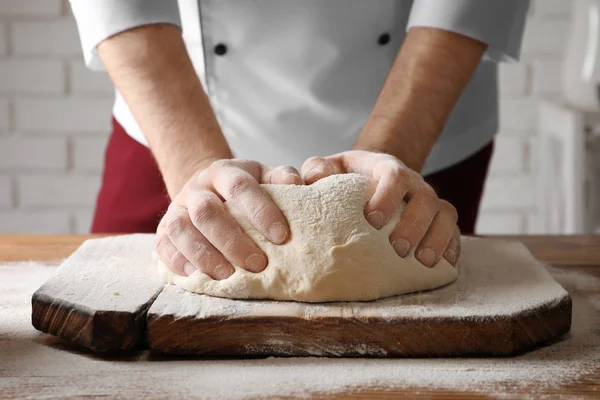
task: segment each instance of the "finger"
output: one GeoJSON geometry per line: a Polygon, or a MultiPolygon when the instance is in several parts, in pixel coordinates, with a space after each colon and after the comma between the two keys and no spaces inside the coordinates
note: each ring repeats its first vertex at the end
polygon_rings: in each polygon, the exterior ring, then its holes
{"type": "Polygon", "coordinates": [[[451,265],[456,266],[460,257],[461,251],[461,242],[460,229],[456,226],[455,226],[453,235],[447,248],[443,254],[443,256],[451,265]]]}
{"type": "Polygon", "coordinates": [[[435,193],[431,187],[423,182],[419,185],[419,189],[415,191],[409,200],[404,210],[399,223],[390,236],[390,241],[395,250],[400,257],[404,257],[411,249],[416,247],[425,235],[439,209],[439,201],[435,193]]]}
{"type": "Polygon", "coordinates": [[[279,167],[266,169],[264,173],[261,182],[275,184],[283,184],[304,185],[304,182],[300,174],[297,169],[291,166],[279,166],[279,167]]]}
{"type": "Polygon", "coordinates": [[[319,180],[331,175],[335,174],[342,173],[342,170],[336,167],[328,158],[320,157],[311,157],[304,162],[301,168],[303,180],[308,184],[311,184],[319,180]]]}
{"type": "Polygon", "coordinates": [[[390,159],[378,163],[373,169],[373,177],[377,182],[377,186],[373,195],[367,204],[365,211],[365,215],[370,224],[377,229],[382,227],[399,207],[401,202],[407,193],[410,185],[410,172],[399,163],[390,159]]]}
{"type": "Polygon", "coordinates": [[[267,257],[264,253],[242,230],[237,221],[233,218],[217,195],[209,191],[193,192],[186,198],[186,205],[192,224],[225,258],[234,264],[252,272],[261,272],[267,265],[267,257]]]}
{"type": "Polygon", "coordinates": [[[415,252],[416,259],[424,265],[430,268],[437,264],[443,253],[446,251],[454,233],[458,216],[455,208],[448,202],[441,200],[439,210],[424,237],[419,244],[415,252]]]}
{"type": "Polygon", "coordinates": [[[165,227],[166,232],[173,245],[178,249],[189,262],[183,264],[183,270],[187,276],[198,270],[210,276],[214,279],[225,279],[232,275],[235,271],[233,267],[225,257],[201,234],[191,222],[188,211],[185,207],[171,204],[172,210],[169,210],[169,217],[166,222],[165,227]]]}
{"type": "Polygon", "coordinates": [[[215,176],[212,182],[215,189],[225,200],[230,202],[235,205],[260,233],[272,242],[276,244],[282,244],[286,242],[290,235],[289,226],[283,214],[267,193],[261,188],[257,180],[261,176],[256,177],[241,169],[233,167],[225,167],[216,171],[215,176]]]}
{"type": "Polygon", "coordinates": [[[159,259],[171,270],[178,275],[183,276],[187,276],[184,270],[184,266],[188,261],[183,255],[172,243],[165,232],[157,234],[156,249],[159,259]]]}
{"type": "Polygon", "coordinates": [[[404,165],[396,157],[383,153],[378,153],[370,151],[355,150],[339,153],[325,158],[332,164],[335,169],[341,171],[337,173],[356,173],[371,177],[373,177],[374,166],[383,161],[393,161],[401,165],[404,165]]]}

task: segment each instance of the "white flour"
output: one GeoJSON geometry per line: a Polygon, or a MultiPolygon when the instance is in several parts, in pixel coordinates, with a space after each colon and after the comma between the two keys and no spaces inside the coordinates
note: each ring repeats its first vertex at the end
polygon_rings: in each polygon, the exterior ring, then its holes
{"type": "MultiPolygon", "coordinates": [[[[421,359],[336,359],[314,358],[275,358],[251,360],[173,360],[161,363],[145,354],[127,358],[102,360],[34,330],[30,323],[31,295],[52,273],[53,268],[40,264],[29,263],[0,265],[0,391],[0,397],[24,397],[28,392],[34,397],[101,395],[140,397],[144,394],[161,397],[247,398],[261,396],[304,396],[315,392],[334,393],[355,388],[392,388],[419,387],[426,391],[432,389],[465,390],[497,395],[510,395],[510,390],[534,384],[543,388],[567,383],[600,368],[600,299],[598,294],[585,297],[577,295],[573,297],[573,324],[571,334],[558,343],[515,357],[505,358],[421,359]]],[[[584,283],[586,293],[600,293],[600,281],[592,276],[563,269],[552,269],[553,274],[571,294],[584,283]]],[[[530,392],[530,396],[539,396],[540,392],[530,392]]]]}

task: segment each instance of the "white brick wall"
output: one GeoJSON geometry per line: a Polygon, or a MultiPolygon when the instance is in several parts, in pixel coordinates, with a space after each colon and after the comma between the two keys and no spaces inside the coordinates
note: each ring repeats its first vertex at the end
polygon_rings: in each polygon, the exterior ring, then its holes
{"type": "MultiPolygon", "coordinates": [[[[103,160],[103,150],[110,127],[112,88],[105,74],[88,71],[83,65],[77,31],[66,0],[0,0],[0,232],[29,233],[86,233],[89,228],[103,160]]],[[[525,36],[522,62],[518,64],[503,64],[500,71],[501,95],[501,131],[498,137],[478,227],[479,233],[515,233],[530,231],[535,213],[534,195],[536,164],[536,110],[539,99],[556,97],[560,90],[560,69],[570,16],[570,0],[533,0],[525,36]]]]}
{"type": "Polygon", "coordinates": [[[12,206],[12,183],[10,177],[6,175],[0,175],[0,210],[7,209],[12,206]]]}
{"type": "MultiPolygon", "coordinates": [[[[75,21],[70,18],[59,18],[61,19],[46,21],[39,21],[13,22],[11,27],[12,41],[12,50],[15,55],[30,56],[45,56],[54,58],[62,56],[67,56],[71,55],[76,56],[81,52],[81,48],[77,32],[75,21]]],[[[46,0],[39,0],[40,3],[46,0]]]]}
{"type": "Polygon", "coordinates": [[[509,64],[504,64],[499,72],[499,80],[502,84],[502,90],[503,94],[517,98],[526,95],[530,81],[529,74],[529,65],[525,63],[511,63],[509,64]]]}
{"type": "Polygon", "coordinates": [[[95,200],[98,182],[95,176],[46,174],[37,174],[33,175],[22,175],[18,183],[20,202],[24,207],[40,209],[55,208],[85,208],[95,200]]]}
{"type": "Polygon", "coordinates": [[[561,90],[561,80],[562,64],[561,60],[534,60],[532,67],[533,69],[532,90],[533,95],[558,95],[561,90]]]}
{"type": "Polygon", "coordinates": [[[7,45],[6,28],[4,25],[0,24],[0,56],[4,56],[6,55],[8,46],[7,45]]]}
{"type": "Polygon", "coordinates": [[[5,132],[9,129],[10,125],[10,104],[8,100],[9,99],[1,98],[0,96],[0,134],[4,133],[5,132]]]}
{"type": "Polygon", "coordinates": [[[84,70],[76,27],[66,0],[0,0],[0,233],[53,233],[86,232],[89,228],[89,222],[99,184],[103,151],[110,126],[110,117],[113,95],[111,86],[105,74],[84,70]]]}
{"type": "Polygon", "coordinates": [[[21,135],[11,135],[4,137],[0,137],[0,170],[4,170],[10,172],[22,172],[31,170],[46,171],[54,170],[63,171],[67,169],[67,147],[64,138],[30,137],[25,137],[21,135]]]}
{"type": "Polygon", "coordinates": [[[0,15],[7,16],[44,16],[57,17],[61,15],[63,8],[63,4],[61,0],[0,0],[0,15]]]}
{"type": "Polygon", "coordinates": [[[72,232],[69,212],[65,211],[33,211],[14,210],[10,211],[0,211],[0,227],[4,233],[27,234],[31,233],[46,234],[64,234],[72,232]]]}
{"type": "Polygon", "coordinates": [[[14,103],[14,112],[16,123],[16,128],[21,131],[32,132],[67,133],[95,133],[108,131],[110,127],[110,120],[107,116],[112,104],[112,98],[108,97],[104,99],[71,96],[66,98],[30,98],[16,99],[14,103]]]}
{"type": "Polygon", "coordinates": [[[573,2],[566,0],[533,0],[526,29],[521,63],[517,64],[501,64],[500,75],[501,98],[500,103],[500,133],[496,142],[496,150],[493,158],[490,176],[487,182],[480,217],[477,228],[478,233],[524,233],[532,231],[536,210],[535,197],[537,162],[536,123],[538,102],[543,99],[554,98],[560,95],[561,75],[561,68],[570,21],[570,9],[573,2]]]}
{"type": "Polygon", "coordinates": [[[105,148],[107,140],[103,137],[75,137],[72,144],[73,164],[74,169],[83,172],[94,172],[98,173],[102,171],[103,159],[104,154],[101,150],[105,148]]]}
{"type": "Polygon", "coordinates": [[[0,62],[0,77],[10,77],[10,79],[0,79],[0,93],[27,93],[36,95],[47,94],[61,94],[64,90],[66,78],[64,63],[59,60],[29,59],[25,60],[8,59],[0,62]]]}
{"type": "Polygon", "coordinates": [[[69,62],[69,82],[70,91],[75,94],[91,94],[89,95],[101,94],[112,95],[113,89],[107,74],[95,72],[88,69],[82,60],[74,60],[69,62]]]}
{"type": "Polygon", "coordinates": [[[524,232],[524,226],[525,218],[521,212],[497,212],[495,213],[484,213],[479,217],[476,229],[478,231],[486,230],[498,234],[513,234],[516,232],[524,232]]]}

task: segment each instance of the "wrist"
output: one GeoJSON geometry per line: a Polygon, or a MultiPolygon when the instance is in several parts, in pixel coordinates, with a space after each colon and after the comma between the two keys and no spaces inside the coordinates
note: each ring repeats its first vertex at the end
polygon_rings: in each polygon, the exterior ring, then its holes
{"type": "Polygon", "coordinates": [[[227,159],[232,158],[230,154],[219,157],[214,156],[193,160],[183,163],[178,163],[177,165],[165,166],[161,169],[164,181],[169,195],[171,199],[177,196],[192,177],[199,174],[210,166],[214,162],[221,159],[227,159]]]}
{"type": "Polygon", "coordinates": [[[431,148],[435,140],[435,136],[430,140],[426,140],[430,135],[418,134],[420,130],[415,127],[404,127],[393,123],[388,119],[383,119],[388,122],[377,121],[379,118],[372,115],[367,122],[352,148],[355,150],[364,150],[389,154],[394,156],[404,163],[407,167],[417,172],[421,171],[431,148]]]}

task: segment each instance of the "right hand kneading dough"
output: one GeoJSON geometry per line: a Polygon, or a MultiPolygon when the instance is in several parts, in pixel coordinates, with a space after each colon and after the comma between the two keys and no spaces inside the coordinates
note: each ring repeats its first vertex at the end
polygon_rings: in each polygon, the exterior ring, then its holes
{"type": "Polygon", "coordinates": [[[282,211],[291,226],[291,238],[285,245],[275,245],[266,239],[235,209],[227,204],[231,213],[245,231],[268,256],[269,262],[265,270],[259,273],[253,273],[236,266],[234,275],[226,279],[218,281],[199,271],[187,277],[176,275],[158,260],[158,268],[165,282],[177,285],[189,291],[215,296],[242,299],[267,299],[312,302],[347,301],[367,301],[389,296],[436,288],[454,281],[458,271],[443,258],[432,268],[425,267],[416,260],[412,251],[403,259],[396,254],[389,241],[389,236],[399,221],[402,209],[398,210],[381,229],[377,230],[368,223],[364,216],[364,208],[374,191],[376,182],[359,174],[331,175],[309,186],[266,184],[262,185],[282,211]]]}

